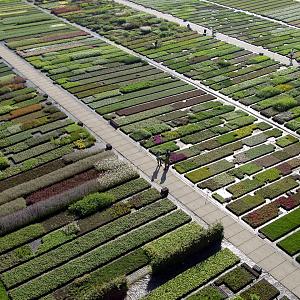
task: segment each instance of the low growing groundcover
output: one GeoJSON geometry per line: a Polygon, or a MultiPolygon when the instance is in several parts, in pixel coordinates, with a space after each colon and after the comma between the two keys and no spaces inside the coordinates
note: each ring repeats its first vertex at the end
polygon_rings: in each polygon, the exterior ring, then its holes
{"type": "Polygon", "coordinates": [[[298,208],[288,214],[283,216],[277,220],[266,226],[259,230],[261,232],[266,235],[269,239],[273,241],[279,238],[300,226],[300,208],[298,208]]]}

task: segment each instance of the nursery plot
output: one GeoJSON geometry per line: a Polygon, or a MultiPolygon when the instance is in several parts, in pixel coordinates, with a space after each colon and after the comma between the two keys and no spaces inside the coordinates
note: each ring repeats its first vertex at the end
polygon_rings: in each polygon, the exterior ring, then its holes
{"type": "MultiPolygon", "coordinates": [[[[299,73],[297,69],[284,67],[267,57],[255,54],[237,47],[206,36],[202,36],[177,25],[157,18],[151,15],[139,12],[125,6],[107,1],[102,1],[100,10],[96,2],[87,4],[78,2],[80,9],[73,12],[67,12],[68,5],[62,6],[57,2],[53,1],[49,4],[43,5],[52,9],[54,13],[87,27],[117,42],[171,68],[193,79],[198,80],[207,85],[258,111],[263,115],[268,117],[294,131],[300,131],[299,99],[300,95],[299,73]]],[[[297,49],[297,45],[285,46],[294,40],[287,35],[288,30],[284,29],[285,39],[274,36],[276,47],[287,54],[291,47],[297,49]]],[[[192,7],[200,5],[195,15],[206,14],[205,21],[211,13],[210,7],[215,5],[198,1],[193,3],[192,7]]],[[[171,2],[160,2],[156,5],[168,5],[173,9],[179,12],[190,11],[188,3],[184,2],[177,3],[179,8],[171,2]]],[[[278,34],[283,30],[273,29],[274,23],[266,21],[262,21],[272,25],[271,29],[264,23],[259,25],[269,37],[271,32],[278,34]]],[[[253,32],[248,28],[249,24],[254,24],[253,20],[243,20],[253,17],[246,15],[242,17],[243,27],[247,28],[247,33],[253,32]]],[[[224,20],[222,31],[230,24],[228,14],[224,13],[224,20]]],[[[252,38],[256,43],[262,33],[255,31],[252,38]]],[[[297,44],[300,36],[296,30],[294,39],[297,44]]],[[[233,24],[230,30],[236,29],[239,33],[241,28],[233,24]]],[[[217,12],[221,14],[222,8],[218,7],[217,12]]],[[[185,15],[180,16],[185,19],[190,19],[185,15]]],[[[89,96],[88,91],[81,94],[89,96]]],[[[96,85],[87,84],[91,87],[96,85]]]]}
{"type": "MultiPolygon", "coordinates": [[[[213,280],[224,271],[239,263],[240,258],[229,249],[224,248],[206,256],[200,263],[196,261],[182,269],[182,262],[200,250],[204,250],[220,245],[223,235],[223,227],[219,224],[206,229],[192,221],[190,217],[169,200],[165,198],[145,180],[141,178],[133,168],[117,158],[111,151],[93,151],[83,150],[79,156],[69,155],[68,165],[32,181],[23,183],[19,189],[9,189],[10,193],[1,192],[0,196],[9,203],[22,196],[31,202],[31,207],[37,208],[35,217],[24,209],[0,218],[1,237],[0,244],[1,297],[13,299],[88,299],[105,295],[109,297],[115,295],[120,299],[125,296],[128,288],[127,275],[147,266],[153,269],[153,277],[163,273],[167,269],[181,265],[181,274],[173,274],[174,279],[155,290],[149,295],[150,299],[172,281],[192,279],[195,272],[200,276],[192,284],[196,288],[213,280]]],[[[185,284],[176,293],[189,294],[194,288],[185,284]]],[[[202,293],[214,296],[215,290],[205,289],[202,293]]]]}
{"type": "MultiPolygon", "coordinates": [[[[87,34],[70,27],[68,32],[43,32],[38,35],[29,33],[26,37],[19,35],[17,26],[17,34],[13,37],[13,29],[5,40],[8,46],[15,50],[30,63],[44,72],[58,84],[76,96],[109,121],[112,125],[139,142],[152,153],[164,155],[168,150],[172,151],[171,162],[176,170],[194,183],[247,223],[256,228],[277,217],[279,208],[289,214],[289,202],[299,185],[299,178],[295,175],[299,168],[300,145],[297,138],[275,128],[203,91],[183,82],[112,46],[87,34]],[[264,213],[270,202],[274,203],[273,214],[264,213]],[[263,217],[256,219],[251,215],[259,209],[263,217]]],[[[297,98],[298,71],[292,68],[276,71],[281,66],[264,56],[256,55],[227,44],[219,42],[209,37],[204,37],[157,18],[139,13],[120,5],[105,2],[100,8],[93,2],[84,5],[78,1],[75,6],[58,8],[56,2],[51,2],[51,7],[56,14],[64,16],[91,28],[97,15],[98,22],[104,16],[97,11],[105,12],[107,17],[93,29],[104,34],[104,24],[112,24],[105,31],[107,36],[123,43],[130,48],[171,65],[178,64],[178,70],[188,65],[199,66],[199,70],[192,76],[202,76],[202,80],[211,80],[213,86],[218,82],[227,81],[227,77],[211,70],[211,65],[217,65],[231,74],[230,87],[221,89],[225,94],[238,93],[240,87],[247,90],[249,103],[263,113],[269,112],[275,118],[286,116],[284,109],[293,110],[296,115],[287,121],[296,128],[298,107],[294,105],[297,98]],[[133,26],[120,26],[124,21],[109,23],[112,19],[119,20],[120,11],[124,10],[129,19],[145,23],[155,30],[133,26]],[[155,41],[157,35],[161,35],[160,45],[157,49],[149,44],[149,39],[155,41]],[[272,83],[276,92],[265,86],[272,83]],[[253,91],[254,88],[266,88],[261,92],[253,91]],[[254,78],[272,71],[271,75],[254,78]],[[216,54],[210,55],[211,49],[216,49],[216,54]],[[190,52],[186,52],[187,44],[191,48],[190,52]],[[232,60],[232,64],[228,65],[227,60],[232,60]]],[[[83,178],[88,182],[94,179],[95,172],[84,173],[65,183],[70,189],[83,178]]],[[[55,186],[41,192],[47,198],[56,197],[52,194],[56,190],[55,186]]],[[[30,152],[25,152],[15,157],[16,161],[22,162],[30,152]]],[[[35,203],[40,194],[26,198],[27,203],[35,203]]],[[[38,153],[44,151],[44,147],[36,147],[38,153]]],[[[294,201],[293,208],[298,207],[298,202],[294,201]]]]}
{"type": "Polygon", "coordinates": [[[295,26],[300,27],[300,4],[296,1],[285,1],[284,3],[281,1],[277,1],[271,0],[267,1],[257,0],[253,2],[246,2],[226,0],[213,0],[213,2],[225,5],[234,8],[236,8],[251,12],[272,18],[278,20],[282,21],[295,26]]]}
{"type": "Polygon", "coordinates": [[[299,30],[297,29],[255,16],[224,7],[211,3],[212,2],[224,4],[230,7],[243,9],[276,19],[298,27],[300,26],[299,11],[300,13],[300,4],[295,1],[286,1],[289,3],[278,1],[255,1],[255,3],[247,1],[237,1],[219,0],[208,2],[193,0],[183,1],[179,1],[163,0],[165,1],[134,0],[133,2],[167,13],[188,21],[210,28],[227,35],[232,36],[244,41],[258,46],[262,46],[283,55],[287,55],[290,50],[295,47],[299,58],[299,30]]]}
{"type": "MultiPolygon", "coordinates": [[[[63,112],[52,103],[51,99],[47,99],[47,95],[42,94],[34,88],[27,84],[26,79],[14,73],[2,59],[0,62],[0,111],[1,128],[0,147],[1,151],[0,164],[0,176],[1,184],[0,191],[11,188],[29,180],[40,176],[65,166],[65,163],[62,158],[65,155],[81,149],[91,147],[94,143],[94,139],[85,129],[78,125],[73,121],[63,112]]],[[[1,216],[7,211],[11,212],[15,209],[26,207],[25,199],[18,199],[13,206],[5,205],[1,205],[1,216]]],[[[3,204],[1,199],[0,203],[3,204]]]]}

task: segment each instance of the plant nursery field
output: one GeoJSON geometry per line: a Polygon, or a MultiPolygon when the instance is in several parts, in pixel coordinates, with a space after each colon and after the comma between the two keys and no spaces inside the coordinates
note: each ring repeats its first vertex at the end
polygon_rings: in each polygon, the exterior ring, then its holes
{"type": "Polygon", "coordinates": [[[220,246],[223,235],[223,229],[220,223],[208,228],[200,226],[168,199],[164,197],[124,161],[120,161],[112,152],[99,149],[92,153],[86,150],[67,155],[70,163],[66,166],[13,188],[8,188],[0,194],[1,199],[8,204],[20,197],[26,199],[28,206],[13,213],[8,213],[0,219],[1,240],[0,247],[0,299],[123,299],[137,275],[139,270],[144,271],[156,283],[144,291],[145,299],[179,299],[185,295],[190,299],[200,299],[205,296],[215,299],[224,299],[228,297],[223,287],[235,294],[242,293],[243,299],[250,299],[250,295],[254,293],[267,300],[286,294],[278,284],[272,285],[265,275],[260,275],[228,248],[220,246]],[[195,255],[200,251],[206,255],[195,255]],[[186,260],[193,255],[193,261],[186,260]],[[129,283],[128,274],[132,278],[129,283]]]}
{"type": "MultiPolygon", "coordinates": [[[[54,14],[65,17],[72,22],[76,22],[93,30],[106,37],[195,80],[199,80],[202,83],[232,98],[237,101],[258,111],[263,115],[299,133],[300,127],[300,91],[299,72],[297,68],[283,66],[267,57],[258,55],[210,37],[200,35],[176,24],[134,10],[123,5],[117,4],[111,1],[93,1],[88,3],[77,1],[76,10],[69,12],[67,8],[73,5],[60,6],[59,2],[50,2],[49,6],[54,14]],[[158,40],[158,47],[153,46],[158,40]]],[[[7,42],[10,47],[20,49],[16,44],[7,42]]],[[[300,29],[295,39],[299,45],[300,29]]],[[[267,33],[269,39],[269,31],[265,29],[267,33]]],[[[259,40],[255,36],[255,41],[259,40]]]]}
{"type": "MultiPolygon", "coordinates": [[[[8,25],[2,34],[8,47],[12,48],[34,66],[47,74],[52,79],[104,117],[116,128],[121,130],[154,154],[172,151],[171,161],[175,170],[210,195],[224,207],[255,229],[261,232],[291,256],[296,257],[300,251],[299,243],[296,249],[290,249],[290,241],[298,238],[300,224],[297,215],[300,200],[299,187],[300,144],[298,138],[270,125],[206,92],[170,76],[138,58],[129,55],[119,49],[91,36],[82,31],[32,7],[28,7],[28,13],[38,19],[48,17],[47,21],[36,21],[40,32],[36,34],[31,18],[19,18],[18,22],[5,18],[8,25]],[[50,22],[43,27],[41,22],[50,22]],[[288,241],[283,240],[288,233],[288,241]],[[286,223],[283,229],[280,222],[286,223]]],[[[277,86],[291,86],[298,82],[296,69],[289,68],[260,78],[269,80],[277,86]]],[[[264,70],[281,67],[267,58],[238,50],[240,57],[234,59],[238,61],[245,58],[264,70]]],[[[199,36],[184,30],[176,35],[178,39],[193,36],[197,39],[218,43],[213,39],[199,36]]],[[[279,108],[285,101],[278,100],[277,105],[267,97],[254,105],[269,105],[279,108]]],[[[300,124],[296,117],[285,125],[300,124]]],[[[265,93],[271,89],[268,84],[263,84],[265,93]]],[[[25,9],[14,6],[15,14],[25,9]]],[[[107,8],[106,4],[103,9],[108,19],[107,8]]],[[[253,79],[239,85],[243,85],[257,79],[253,79]]],[[[88,3],[84,7],[89,7],[93,3],[88,3]]],[[[274,107],[266,111],[276,111],[274,107]]],[[[223,48],[233,47],[225,44],[223,48]]],[[[122,37],[125,30],[120,30],[122,37]]],[[[295,87],[291,89],[297,91],[295,87]]]]}
{"type": "Polygon", "coordinates": [[[258,289],[255,293],[271,300],[280,293],[278,282],[274,287],[265,277],[260,275],[228,248],[221,247],[223,229],[220,223],[208,228],[200,226],[168,199],[164,197],[134,170],[131,166],[120,160],[110,151],[94,146],[94,139],[88,132],[68,118],[46,97],[30,86],[26,79],[14,73],[6,62],[1,60],[0,64],[1,102],[1,133],[6,136],[1,139],[1,159],[0,272],[0,300],[17,299],[122,299],[130,287],[127,276],[143,268],[149,273],[152,269],[154,279],[165,273],[167,269],[176,267],[177,272],[171,273],[144,298],[159,299],[168,286],[181,285],[168,299],[176,299],[195,291],[197,295],[225,299],[228,295],[220,286],[224,283],[234,294],[242,291],[244,299],[250,299],[253,288],[263,286],[266,292],[258,289]],[[187,257],[195,254],[200,250],[205,250],[205,254],[184,265],[187,257]],[[237,286],[231,281],[242,273],[244,282],[237,286]],[[51,114],[63,117],[53,119],[51,114]],[[59,150],[66,145],[68,150],[59,150]],[[219,276],[229,270],[226,276],[219,276]],[[218,276],[218,282],[212,284],[218,276]]]}
{"type": "MultiPolygon", "coordinates": [[[[180,18],[203,26],[207,28],[212,28],[218,32],[231,36],[257,46],[261,46],[279,54],[286,55],[294,48],[297,53],[296,57],[299,59],[300,50],[299,45],[299,39],[300,33],[298,28],[281,24],[256,16],[214,4],[213,2],[222,4],[238,8],[243,8],[253,5],[258,2],[263,6],[272,7],[269,2],[276,3],[276,1],[226,1],[218,0],[210,2],[193,0],[182,1],[178,0],[174,1],[168,0],[161,1],[157,0],[152,1],[146,0],[134,0],[133,2],[147,6],[163,12],[169,13],[180,18]]],[[[270,11],[269,17],[283,21],[295,26],[299,27],[300,17],[300,3],[295,1],[278,1],[283,7],[270,11]]],[[[262,7],[258,7],[255,13],[265,15],[264,11],[262,7]]]]}
{"type": "MultiPolygon", "coordinates": [[[[7,0],[0,2],[0,40],[10,49],[96,112],[117,130],[121,131],[154,155],[171,151],[171,167],[181,176],[210,196],[219,208],[235,216],[287,254],[296,266],[300,260],[300,148],[299,69],[284,67],[268,58],[193,32],[169,22],[133,10],[110,1],[41,1],[56,17],[27,2],[7,0]],[[94,36],[59,17],[63,17],[89,28],[122,45],[218,90],[292,130],[291,134],[202,89],[197,88],[94,36]]],[[[76,121],[0,58],[0,300],[119,300],[138,292],[134,299],[157,300],[224,300],[239,295],[244,300],[252,300],[255,294],[262,300],[288,300],[296,297],[265,271],[261,273],[251,260],[223,239],[223,224],[201,225],[177,204],[174,198],[161,192],[131,165],[103,146],[81,123],[76,121]]]]}
{"type": "Polygon", "coordinates": [[[247,11],[278,20],[282,21],[294,26],[300,27],[300,2],[291,0],[287,1],[276,1],[272,0],[266,1],[259,0],[253,1],[247,1],[225,0],[213,0],[212,2],[247,11]]]}

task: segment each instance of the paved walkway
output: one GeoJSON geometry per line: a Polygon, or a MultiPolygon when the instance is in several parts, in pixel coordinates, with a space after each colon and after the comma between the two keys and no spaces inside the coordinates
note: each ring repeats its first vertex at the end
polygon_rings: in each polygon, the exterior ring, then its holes
{"type": "MultiPolygon", "coordinates": [[[[290,61],[289,58],[286,57],[268,50],[260,46],[256,46],[254,45],[240,40],[221,33],[217,33],[215,37],[220,40],[225,42],[242,48],[255,53],[262,53],[267,56],[274,60],[286,65],[289,65],[290,61]]],[[[127,0],[113,0],[116,2],[130,7],[137,10],[154,15],[159,18],[167,20],[178,24],[182,26],[187,26],[187,22],[182,19],[166,13],[161,12],[151,8],[145,7],[143,5],[137,4],[127,0]]],[[[197,32],[202,35],[206,28],[208,35],[211,35],[212,33],[210,29],[194,23],[192,22],[188,22],[190,25],[192,30],[197,32]]],[[[299,66],[300,64],[298,62],[294,61],[294,66],[299,66]]]]}
{"type": "MultiPolygon", "coordinates": [[[[220,220],[224,226],[226,239],[246,255],[268,272],[277,280],[296,295],[300,298],[300,268],[290,257],[281,252],[267,240],[263,240],[256,236],[254,232],[242,224],[236,219],[216,205],[213,200],[204,195],[199,189],[195,190],[188,182],[184,182],[180,176],[171,169],[167,174],[163,184],[161,184],[162,168],[154,181],[159,186],[167,186],[172,196],[187,210],[209,224],[220,220]]],[[[144,174],[152,179],[156,166],[156,160],[149,153],[128,137],[118,130],[113,129],[104,119],[81,102],[72,95],[58,86],[53,84],[51,80],[44,74],[37,70],[16,54],[3,45],[0,45],[0,56],[19,72],[24,75],[35,85],[52,98],[75,118],[79,120],[97,136],[105,142],[112,144],[115,150],[133,164],[144,174]]]]}

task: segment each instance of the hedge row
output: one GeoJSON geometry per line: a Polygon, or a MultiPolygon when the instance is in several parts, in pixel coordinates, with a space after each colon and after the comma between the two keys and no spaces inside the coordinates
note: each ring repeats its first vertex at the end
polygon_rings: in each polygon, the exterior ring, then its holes
{"type": "Polygon", "coordinates": [[[167,269],[172,269],[194,255],[201,252],[208,247],[220,244],[223,237],[223,229],[222,225],[218,224],[206,230],[201,227],[197,223],[193,222],[182,227],[173,232],[154,241],[144,247],[144,249],[150,260],[153,271],[158,273],[167,269]]]}
{"type": "Polygon", "coordinates": [[[111,223],[98,228],[76,239],[40,256],[29,261],[9,271],[2,274],[2,278],[8,288],[16,285],[40,274],[60,264],[64,263],[97,247],[106,242],[139,226],[161,215],[174,209],[175,207],[172,203],[167,200],[162,200],[164,201],[152,204],[132,214],[127,215],[116,220],[111,223]]]}
{"type": "Polygon", "coordinates": [[[168,232],[177,228],[190,220],[190,217],[181,211],[177,211],[153,222],[141,228],[118,239],[83,256],[70,261],[66,264],[57,268],[10,291],[10,294],[13,299],[27,299],[39,297],[56,289],[67,282],[85,274],[107,263],[112,260],[117,258],[168,232]]]}
{"type": "Polygon", "coordinates": [[[239,258],[228,249],[227,248],[218,252],[204,261],[189,269],[180,274],[166,283],[157,288],[144,298],[148,300],[160,299],[164,299],[173,300],[181,298],[222,273],[239,262],[239,258]]]}
{"type": "Polygon", "coordinates": [[[74,282],[73,282],[67,286],[62,288],[63,292],[68,296],[75,300],[86,299],[85,297],[88,295],[95,295],[95,292],[97,292],[97,286],[110,281],[120,276],[129,274],[144,266],[148,264],[149,260],[143,249],[140,248],[124,256],[101,268],[78,279],[80,282],[80,286],[74,282]]]}

